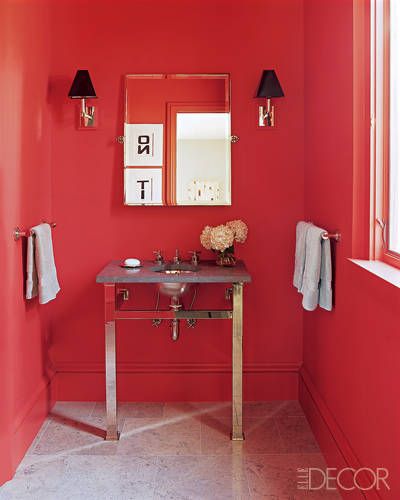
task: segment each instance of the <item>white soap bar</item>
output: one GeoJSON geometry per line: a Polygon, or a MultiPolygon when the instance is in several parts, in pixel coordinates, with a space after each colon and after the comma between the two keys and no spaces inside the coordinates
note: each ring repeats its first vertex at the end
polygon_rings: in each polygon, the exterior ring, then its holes
{"type": "Polygon", "coordinates": [[[130,267],[140,267],[141,265],[141,261],[135,258],[127,258],[129,259],[125,259],[124,264],[125,266],[130,267]]]}

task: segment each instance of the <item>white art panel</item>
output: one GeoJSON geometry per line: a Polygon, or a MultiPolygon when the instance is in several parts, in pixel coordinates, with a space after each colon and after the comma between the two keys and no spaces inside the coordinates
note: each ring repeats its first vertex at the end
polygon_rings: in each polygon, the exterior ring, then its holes
{"type": "Polygon", "coordinates": [[[163,124],[129,124],[125,123],[125,135],[124,162],[125,166],[163,166],[163,124]]]}
{"type": "Polygon", "coordinates": [[[162,205],[162,169],[140,168],[124,168],[125,202],[126,205],[153,205],[162,205]]]}

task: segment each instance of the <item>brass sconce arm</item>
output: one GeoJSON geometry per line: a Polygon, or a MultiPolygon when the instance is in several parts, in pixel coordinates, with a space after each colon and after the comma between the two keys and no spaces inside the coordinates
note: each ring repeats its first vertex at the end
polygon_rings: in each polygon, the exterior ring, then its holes
{"type": "Polygon", "coordinates": [[[94,113],[94,106],[86,106],[86,100],[87,99],[83,98],[81,100],[81,116],[88,119],[93,119],[94,113]]]}
{"type": "Polygon", "coordinates": [[[267,98],[267,105],[266,107],[261,105],[259,107],[259,126],[262,127],[274,127],[275,123],[274,114],[274,106],[271,105],[271,99],[267,98]]]}

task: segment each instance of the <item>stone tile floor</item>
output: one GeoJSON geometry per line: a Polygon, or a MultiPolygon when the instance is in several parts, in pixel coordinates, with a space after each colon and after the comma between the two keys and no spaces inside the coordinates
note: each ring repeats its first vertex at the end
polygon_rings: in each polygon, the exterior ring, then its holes
{"type": "Polygon", "coordinates": [[[122,435],[117,443],[103,441],[105,425],[105,403],[58,402],[39,432],[13,478],[0,489],[0,500],[104,500],[132,500],[163,499],[180,500],[267,499],[271,500],[340,499],[340,495],[335,492],[323,490],[298,490],[298,468],[318,467],[326,468],[325,462],[303,413],[297,401],[244,403],[245,442],[233,442],[229,440],[231,407],[229,403],[123,403],[119,405],[119,427],[122,435]]]}

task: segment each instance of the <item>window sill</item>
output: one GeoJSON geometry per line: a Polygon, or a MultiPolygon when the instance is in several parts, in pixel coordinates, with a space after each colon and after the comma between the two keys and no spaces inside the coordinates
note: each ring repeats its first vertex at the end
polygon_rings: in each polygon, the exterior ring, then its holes
{"type": "Polygon", "coordinates": [[[374,260],[370,260],[348,259],[353,263],[365,269],[380,278],[390,283],[400,289],[400,270],[392,266],[381,261],[374,260]]]}

